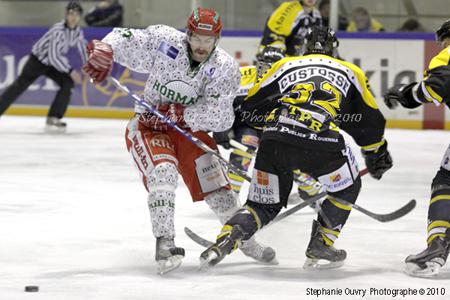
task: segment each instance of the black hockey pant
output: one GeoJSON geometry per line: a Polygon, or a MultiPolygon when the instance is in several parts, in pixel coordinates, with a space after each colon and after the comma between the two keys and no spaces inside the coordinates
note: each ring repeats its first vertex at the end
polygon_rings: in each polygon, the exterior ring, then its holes
{"type": "Polygon", "coordinates": [[[59,71],[53,67],[42,64],[34,55],[30,55],[20,75],[4,92],[0,97],[0,117],[8,108],[39,76],[44,75],[55,81],[60,87],[50,107],[48,114],[49,117],[53,117],[62,118],[66,111],[70,101],[71,91],[74,86],[74,82],[68,73],[64,73],[59,71]]]}
{"type": "Polygon", "coordinates": [[[235,215],[227,224],[232,225],[239,224],[246,233],[246,239],[258,229],[267,224],[276,217],[282,207],[287,205],[287,201],[293,185],[293,171],[299,169],[319,179],[327,191],[327,197],[322,204],[322,212],[318,218],[321,225],[332,230],[330,243],[336,238],[347,219],[352,207],[339,201],[343,200],[354,204],[361,188],[361,182],[354,157],[343,148],[342,151],[330,152],[304,148],[275,140],[263,139],[257,153],[255,166],[246,206],[254,217],[250,219],[248,213],[241,216],[235,215]],[[248,222],[254,218],[256,222],[248,222]]]}

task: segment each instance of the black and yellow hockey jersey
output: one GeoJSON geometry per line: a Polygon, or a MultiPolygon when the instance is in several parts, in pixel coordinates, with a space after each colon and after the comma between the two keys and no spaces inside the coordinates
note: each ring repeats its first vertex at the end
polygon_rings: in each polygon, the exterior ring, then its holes
{"type": "Polygon", "coordinates": [[[247,96],[249,91],[255,84],[257,80],[257,70],[256,66],[245,66],[240,68],[241,77],[240,86],[236,97],[234,100],[233,104],[235,115],[235,120],[233,126],[235,128],[240,126],[245,125],[245,119],[248,117],[246,113],[243,113],[241,107],[244,100],[247,96]]]}
{"type": "Polygon", "coordinates": [[[266,22],[262,38],[258,52],[259,53],[267,46],[271,46],[283,49],[288,56],[300,55],[300,43],[307,33],[307,29],[315,25],[321,25],[322,22],[320,13],[317,9],[313,9],[310,13],[306,13],[299,1],[297,0],[284,2],[271,14],[266,22]]]}
{"type": "Polygon", "coordinates": [[[275,63],[250,91],[242,106],[244,112],[253,117],[245,119],[250,126],[264,126],[263,139],[274,139],[324,150],[335,151],[344,147],[344,140],[338,129],[344,130],[354,138],[357,144],[367,150],[374,150],[384,143],[384,136],[385,121],[370,90],[367,79],[363,71],[353,64],[320,54],[314,54],[305,56],[285,58],[275,63]]]}
{"type": "Polygon", "coordinates": [[[433,103],[437,104],[446,103],[450,109],[450,46],[443,50],[430,61],[428,69],[425,73],[424,79],[422,81],[412,85],[412,93],[406,92],[406,96],[412,108],[424,103],[433,103]]]}

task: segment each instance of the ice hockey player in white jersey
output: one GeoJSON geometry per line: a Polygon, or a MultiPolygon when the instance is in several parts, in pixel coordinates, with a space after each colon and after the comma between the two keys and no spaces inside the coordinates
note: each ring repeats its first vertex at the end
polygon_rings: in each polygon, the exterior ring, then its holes
{"type": "MultiPolygon", "coordinates": [[[[89,58],[84,68],[96,84],[104,81],[110,73],[114,61],[137,72],[149,74],[145,87],[144,98],[161,112],[212,148],[217,150],[217,146],[207,132],[223,131],[231,127],[234,121],[233,100],[239,87],[240,75],[238,66],[231,56],[217,46],[222,26],[219,14],[214,10],[199,8],[194,10],[188,20],[186,34],[166,25],[154,25],[142,30],[122,28],[116,28],[101,41],[95,40],[88,45],[89,58]]],[[[135,117],[130,120],[126,130],[126,144],[135,165],[148,192],[148,203],[156,245],[155,257],[158,265],[158,273],[163,274],[180,266],[185,250],[174,243],[175,232],[174,221],[175,193],[179,172],[191,194],[193,201],[205,201],[223,223],[240,207],[239,201],[231,190],[229,182],[219,161],[211,155],[204,152],[154,115],[140,106],[135,107],[135,117]]],[[[261,262],[275,262],[275,253],[272,248],[259,245],[254,239],[239,248],[247,255],[261,262]]]]}

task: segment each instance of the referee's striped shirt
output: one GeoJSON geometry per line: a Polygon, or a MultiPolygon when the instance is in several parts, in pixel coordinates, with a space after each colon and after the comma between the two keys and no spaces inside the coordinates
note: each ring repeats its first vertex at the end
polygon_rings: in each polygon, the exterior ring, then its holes
{"type": "Polygon", "coordinates": [[[75,29],[71,29],[65,25],[65,21],[62,21],[52,26],[34,45],[31,52],[37,57],[39,61],[48,66],[52,66],[61,72],[66,73],[71,72],[72,68],[67,57],[67,53],[71,47],[77,47],[84,64],[87,58],[86,50],[86,41],[82,31],[78,25],[75,29]]]}

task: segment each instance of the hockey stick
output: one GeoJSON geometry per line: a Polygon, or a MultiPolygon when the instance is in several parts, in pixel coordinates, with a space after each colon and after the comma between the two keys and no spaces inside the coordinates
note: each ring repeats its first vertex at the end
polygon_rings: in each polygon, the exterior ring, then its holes
{"type": "MultiPolygon", "coordinates": [[[[316,201],[326,196],[326,193],[320,193],[316,195],[287,210],[282,213],[277,215],[270,223],[263,227],[263,229],[270,226],[291,215],[307,206],[316,201]]],[[[187,227],[185,227],[184,230],[187,236],[193,240],[193,241],[202,246],[207,247],[211,246],[214,243],[200,236],[187,227]]]]}
{"type": "MultiPolygon", "coordinates": [[[[386,214],[377,214],[369,211],[354,204],[352,206],[360,211],[376,220],[382,222],[386,222],[398,219],[407,214],[415,208],[416,204],[416,200],[412,199],[405,205],[399,209],[393,212],[386,214]]],[[[263,228],[267,227],[278,222],[283,219],[307,206],[311,203],[318,200],[323,197],[325,193],[321,193],[291,208],[280,214],[270,223],[263,228]]],[[[184,230],[187,236],[195,242],[201,246],[207,248],[214,244],[214,243],[200,236],[187,227],[185,227],[184,230]]]]}
{"type": "MultiPolygon", "coordinates": [[[[357,204],[353,204],[341,199],[338,200],[345,205],[350,206],[356,210],[378,221],[383,222],[387,222],[395,220],[402,217],[410,212],[415,208],[416,204],[416,200],[414,199],[411,200],[403,206],[395,211],[390,213],[384,214],[375,213],[366,209],[362,207],[357,204]]],[[[235,140],[231,139],[230,141],[230,145],[235,148],[246,152],[251,155],[255,155],[254,151],[252,151],[246,146],[242,144],[235,140]]],[[[368,169],[366,168],[360,171],[360,176],[364,176],[368,173],[368,169]]],[[[294,180],[298,182],[300,177],[296,174],[294,174],[294,180]]],[[[288,214],[288,211],[284,212],[288,214]]]]}
{"type": "Polygon", "coordinates": [[[118,80],[113,77],[108,77],[108,80],[112,82],[118,89],[132,98],[139,105],[144,107],[163,121],[178,132],[200,148],[207,153],[212,155],[219,159],[219,160],[231,170],[246,180],[251,182],[251,178],[246,174],[246,172],[237,167],[233,165],[225,159],[218,153],[202,141],[188,132],[179,127],[176,122],[169,118],[164,115],[145,101],[135,94],[130,91],[127,87],[121,84],[118,80]]]}

